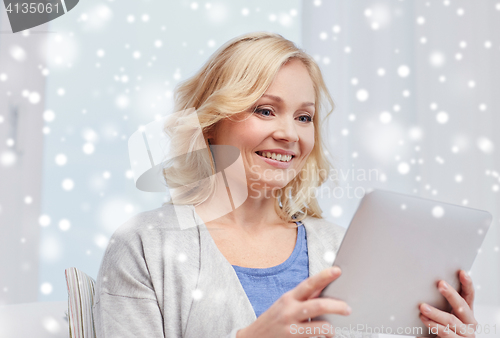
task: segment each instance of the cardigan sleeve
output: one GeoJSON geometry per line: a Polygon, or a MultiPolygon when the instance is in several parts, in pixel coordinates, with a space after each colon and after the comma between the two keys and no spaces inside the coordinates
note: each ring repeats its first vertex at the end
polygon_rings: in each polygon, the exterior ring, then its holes
{"type": "Polygon", "coordinates": [[[105,293],[101,293],[99,302],[94,305],[94,321],[96,336],[98,338],[108,338],[117,337],[124,338],[141,337],[162,338],[164,337],[162,316],[156,300],[133,298],[123,296],[113,295],[105,293]]]}
{"type": "Polygon", "coordinates": [[[96,338],[131,337],[164,338],[163,318],[152,283],[139,234],[125,231],[117,231],[112,237],[104,255],[97,278],[95,300],[93,310],[96,338]]]}

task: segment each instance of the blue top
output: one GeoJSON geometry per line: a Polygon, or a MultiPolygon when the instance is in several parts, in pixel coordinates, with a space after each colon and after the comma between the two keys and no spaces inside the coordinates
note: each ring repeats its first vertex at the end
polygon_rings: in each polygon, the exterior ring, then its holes
{"type": "Polygon", "coordinates": [[[309,271],[308,256],[306,232],[304,226],[301,222],[296,222],[298,225],[297,239],[294,250],[288,259],[279,265],[268,268],[250,268],[233,265],[233,267],[247,296],[251,303],[257,317],[267,310],[270,306],[286,292],[296,287],[300,282],[309,277],[309,271]]]}

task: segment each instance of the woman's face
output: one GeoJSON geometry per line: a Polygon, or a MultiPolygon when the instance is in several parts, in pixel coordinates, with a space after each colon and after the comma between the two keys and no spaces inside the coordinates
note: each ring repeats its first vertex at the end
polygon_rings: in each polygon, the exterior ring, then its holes
{"type": "Polygon", "coordinates": [[[292,59],[281,68],[271,85],[265,93],[254,105],[250,111],[255,112],[243,114],[244,118],[223,119],[217,127],[217,132],[210,144],[229,145],[237,147],[241,153],[247,176],[247,183],[250,190],[271,190],[283,188],[300,172],[314,146],[314,138],[315,128],[313,122],[315,111],[315,94],[312,81],[306,68],[301,61],[292,59]]]}

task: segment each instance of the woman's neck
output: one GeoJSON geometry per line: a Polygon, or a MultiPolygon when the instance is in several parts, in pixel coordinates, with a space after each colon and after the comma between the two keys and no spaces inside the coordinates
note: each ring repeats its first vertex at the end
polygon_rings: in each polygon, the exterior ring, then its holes
{"type": "Polygon", "coordinates": [[[234,203],[230,203],[230,190],[223,184],[217,184],[214,193],[211,198],[195,207],[196,212],[207,226],[210,224],[217,224],[217,226],[225,226],[250,230],[260,231],[270,226],[283,225],[288,226],[289,224],[281,219],[276,212],[274,207],[275,199],[270,192],[264,193],[264,191],[256,191],[249,189],[248,196],[244,202],[236,208],[234,208],[234,203]]]}

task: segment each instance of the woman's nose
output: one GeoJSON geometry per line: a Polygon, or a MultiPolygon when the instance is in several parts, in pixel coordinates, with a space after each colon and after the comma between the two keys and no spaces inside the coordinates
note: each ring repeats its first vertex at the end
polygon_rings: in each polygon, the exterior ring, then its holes
{"type": "Polygon", "coordinates": [[[277,124],[276,130],[274,134],[274,138],[278,140],[289,142],[294,142],[298,141],[299,137],[295,124],[294,120],[290,118],[285,118],[287,119],[282,119],[277,121],[276,120],[277,124]]]}

